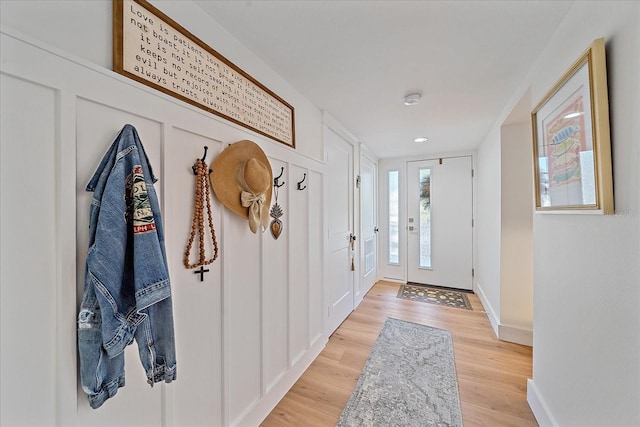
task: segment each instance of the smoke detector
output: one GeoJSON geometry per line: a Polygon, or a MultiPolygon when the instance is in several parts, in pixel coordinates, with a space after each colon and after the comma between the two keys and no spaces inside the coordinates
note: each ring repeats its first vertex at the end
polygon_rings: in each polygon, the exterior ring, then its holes
{"type": "Polygon", "coordinates": [[[404,105],[410,106],[411,105],[415,105],[419,103],[421,99],[422,95],[419,93],[411,93],[413,94],[409,94],[404,97],[404,105]]]}

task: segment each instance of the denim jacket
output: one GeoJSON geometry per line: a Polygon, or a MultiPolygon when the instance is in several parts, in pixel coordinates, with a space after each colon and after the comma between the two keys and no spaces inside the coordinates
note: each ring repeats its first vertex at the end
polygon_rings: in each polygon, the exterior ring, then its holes
{"type": "Polygon", "coordinates": [[[135,127],[126,124],[102,160],[86,188],[93,193],[90,209],[89,244],[86,263],[84,291],[78,319],[78,343],[82,387],[87,395],[92,408],[98,408],[124,385],[124,348],[135,339],[141,361],[150,385],[161,381],[172,382],[176,377],[175,347],[171,291],[164,242],[164,236],[158,200],[153,183],[157,182],[135,127]]]}

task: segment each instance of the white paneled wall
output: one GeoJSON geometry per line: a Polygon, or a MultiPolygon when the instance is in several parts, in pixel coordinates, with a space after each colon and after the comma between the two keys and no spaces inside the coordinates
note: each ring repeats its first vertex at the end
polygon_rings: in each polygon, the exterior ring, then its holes
{"type": "Polygon", "coordinates": [[[324,165],[289,148],[98,67],[2,33],[2,106],[1,195],[2,269],[1,273],[2,355],[2,425],[71,425],[94,426],[119,425],[181,426],[258,425],[324,346],[323,274],[324,258],[324,165]],[[97,410],[90,409],[78,379],[75,316],[83,288],[90,194],[83,188],[121,128],[128,123],[136,126],[158,180],[156,186],[161,202],[172,285],[179,379],[173,383],[148,386],[134,344],[126,349],[126,386],[97,410]],[[247,138],[259,144],[268,156],[276,176],[283,167],[285,185],[279,189],[278,202],[284,210],[282,235],[274,240],[269,230],[257,235],[250,232],[247,221],[226,210],[212,194],[214,222],[220,254],[202,280],[181,265],[191,226],[194,192],[193,163],[208,146],[208,163],[229,144],[247,138]],[[306,174],[306,190],[298,191],[295,184],[306,174]]]}
{"type": "Polygon", "coordinates": [[[26,81],[17,76],[2,75],[0,89],[2,93],[2,119],[0,127],[2,144],[0,152],[0,230],[1,238],[0,259],[1,287],[0,291],[1,317],[1,384],[2,406],[0,410],[2,425],[10,425],[14,419],[5,417],[7,413],[20,414],[20,422],[29,425],[42,425],[55,418],[56,402],[51,397],[57,393],[56,361],[55,356],[57,331],[55,326],[57,293],[54,284],[58,268],[55,252],[57,237],[56,225],[57,213],[55,199],[58,169],[52,160],[57,157],[56,112],[60,93],[55,88],[26,81]],[[39,126],[11,126],[20,123],[33,113],[40,118],[39,126]],[[32,402],[39,402],[39,411],[31,411],[32,402]],[[24,370],[28,370],[29,380],[25,379],[24,370]],[[49,357],[42,357],[46,349],[49,357]],[[24,351],[30,342],[29,351],[24,351]]]}
{"type": "Polygon", "coordinates": [[[325,310],[326,302],[319,304],[315,302],[324,301],[324,263],[317,260],[324,260],[323,240],[325,236],[325,227],[320,227],[316,224],[324,224],[324,208],[323,197],[324,191],[323,176],[319,171],[308,169],[307,178],[309,216],[308,241],[309,258],[308,271],[308,296],[309,306],[308,310],[309,328],[309,348],[313,348],[322,340],[324,329],[325,310]]]}
{"type": "MultiPolygon", "coordinates": [[[[289,288],[286,281],[278,279],[289,275],[289,263],[286,255],[289,251],[289,237],[291,228],[289,224],[290,213],[289,209],[283,208],[283,216],[279,217],[283,224],[283,229],[277,240],[272,238],[265,239],[264,250],[270,260],[263,265],[264,294],[262,310],[263,310],[263,331],[267,345],[263,346],[265,366],[263,386],[267,390],[271,390],[289,369],[289,342],[288,335],[289,309],[289,288]]],[[[282,170],[284,175],[277,181],[286,183],[277,190],[278,194],[277,203],[282,207],[289,207],[287,190],[290,186],[285,163],[274,159],[269,159],[271,163],[274,177],[278,176],[282,170]]],[[[275,193],[272,197],[272,206],[276,203],[275,193]]],[[[270,236],[272,231],[268,230],[265,232],[270,236]]]]}
{"type": "Polygon", "coordinates": [[[302,190],[297,190],[297,182],[301,181],[307,170],[296,166],[292,166],[289,175],[289,184],[292,189],[290,208],[293,210],[289,216],[290,220],[290,234],[293,248],[290,267],[291,283],[290,307],[291,321],[297,327],[289,331],[290,345],[289,351],[290,363],[296,363],[307,351],[309,344],[309,289],[308,285],[309,267],[309,239],[308,235],[309,225],[309,211],[308,200],[309,188],[302,190]],[[308,304],[299,304],[305,300],[308,304]]]}
{"type": "MultiPolygon", "coordinates": [[[[222,235],[222,205],[212,196],[212,210],[219,249],[219,259],[205,267],[211,271],[206,273],[202,283],[194,272],[176,264],[183,256],[192,219],[195,184],[191,168],[197,156],[202,156],[204,146],[208,147],[207,164],[222,150],[221,141],[178,127],[167,128],[168,141],[177,141],[172,144],[164,143],[164,155],[163,180],[172,184],[164,186],[164,219],[167,242],[177,242],[167,246],[167,257],[174,262],[171,267],[178,370],[178,380],[165,388],[173,394],[173,425],[177,425],[182,420],[188,420],[195,425],[222,425],[222,371],[223,349],[220,344],[223,336],[222,325],[223,290],[222,281],[222,262],[224,242],[222,235]],[[193,396],[203,396],[194,400],[193,396]]],[[[213,246],[207,242],[206,250],[207,258],[213,255],[213,246]]],[[[197,245],[191,252],[192,262],[197,256],[197,245]]]]}

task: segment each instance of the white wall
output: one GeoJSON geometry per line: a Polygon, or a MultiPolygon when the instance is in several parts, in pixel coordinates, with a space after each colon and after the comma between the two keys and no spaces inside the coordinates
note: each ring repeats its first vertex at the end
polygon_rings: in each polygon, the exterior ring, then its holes
{"type": "Polygon", "coordinates": [[[533,205],[531,128],[529,122],[505,125],[501,127],[501,230],[500,319],[499,338],[532,346],[533,300],[533,222],[532,213],[533,205]]]}
{"type": "Polygon", "coordinates": [[[601,37],[606,39],[616,215],[611,216],[585,215],[534,215],[534,366],[530,400],[537,399],[553,424],[567,426],[640,426],[640,230],[640,202],[638,198],[640,149],[640,2],[576,2],[538,61],[531,79],[532,97],[535,103],[594,39],[601,37]]]}
{"type": "MultiPolygon", "coordinates": [[[[483,304],[498,339],[532,346],[533,301],[532,186],[532,162],[531,133],[529,123],[522,123],[521,111],[523,102],[531,103],[528,96],[520,100],[507,117],[492,130],[479,148],[478,171],[478,262],[476,272],[476,291],[483,304]]],[[[530,119],[527,112],[525,119],[530,119]]]]}
{"type": "Polygon", "coordinates": [[[500,128],[526,91],[531,90],[531,104],[536,104],[595,38],[604,37],[607,43],[607,58],[616,215],[582,215],[534,214],[533,227],[533,286],[534,300],[533,379],[529,382],[528,400],[541,425],[575,426],[636,426],[640,424],[640,273],[640,203],[639,198],[640,174],[637,165],[640,160],[640,78],[640,2],[579,1],[574,4],[553,38],[508,104],[479,149],[479,260],[479,285],[500,323],[503,313],[496,310],[500,300],[499,262],[500,246],[500,184],[503,179],[500,172],[500,128]]]}
{"type": "Polygon", "coordinates": [[[475,279],[476,281],[475,287],[490,320],[493,328],[497,335],[500,317],[500,271],[501,245],[501,167],[500,136],[499,129],[495,127],[478,149],[478,166],[476,175],[477,185],[477,201],[478,205],[477,224],[478,243],[477,248],[478,255],[475,279]]]}

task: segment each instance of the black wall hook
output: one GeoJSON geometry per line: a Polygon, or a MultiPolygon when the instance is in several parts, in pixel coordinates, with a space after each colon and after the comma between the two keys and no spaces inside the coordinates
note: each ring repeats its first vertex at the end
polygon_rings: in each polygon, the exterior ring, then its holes
{"type": "Polygon", "coordinates": [[[303,178],[301,181],[297,183],[297,189],[302,191],[303,190],[307,188],[306,184],[303,188],[301,185],[306,179],[306,173],[304,173],[303,178]]]}
{"type": "MultiPolygon", "coordinates": [[[[208,147],[209,146],[204,146],[204,153],[201,159],[201,161],[203,164],[205,160],[207,155],[208,147]]],[[[197,170],[195,166],[192,166],[192,168],[194,175],[197,175],[197,170]]],[[[209,175],[212,171],[212,169],[210,167],[208,171],[209,173],[209,175]]]]}
{"type": "Polygon", "coordinates": [[[282,187],[285,183],[286,182],[279,183],[279,179],[283,176],[284,171],[284,167],[281,167],[281,171],[279,175],[275,178],[274,179],[274,186],[277,188],[282,187]]]}

